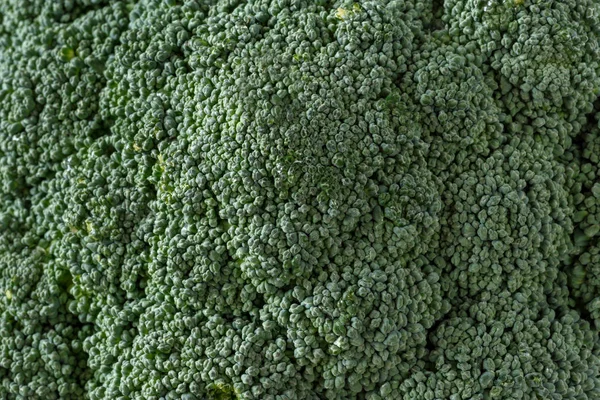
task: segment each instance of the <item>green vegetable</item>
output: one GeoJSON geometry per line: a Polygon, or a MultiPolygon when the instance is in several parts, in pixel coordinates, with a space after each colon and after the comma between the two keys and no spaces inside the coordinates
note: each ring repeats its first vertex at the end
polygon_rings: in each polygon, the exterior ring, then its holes
{"type": "Polygon", "coordinates": [[[600,4],[592,0],[396,0],[378,1],[277,0],[5,0],[0,9],[0,399],[189,399],[426,399],[600,399],[600,55],[600,4]]]}

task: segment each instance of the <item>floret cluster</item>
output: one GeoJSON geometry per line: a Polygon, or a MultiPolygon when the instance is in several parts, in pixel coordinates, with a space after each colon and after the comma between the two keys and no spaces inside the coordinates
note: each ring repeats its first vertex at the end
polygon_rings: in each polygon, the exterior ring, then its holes
{"type": "Polygon", "coordinates": [[[459,400],[600,399],[600,6],[599,0],[5,0],[0,2],[0,398],[10,400],[340,399],[459,400]]]}

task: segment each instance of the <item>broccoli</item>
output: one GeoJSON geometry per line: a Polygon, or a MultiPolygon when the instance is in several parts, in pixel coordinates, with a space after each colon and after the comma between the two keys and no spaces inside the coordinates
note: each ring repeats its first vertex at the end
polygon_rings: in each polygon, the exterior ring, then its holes
{"type": "Polygon", "coordinates": [[[370,399],[591,399],[600,397],[600,66],[600,5],[591,0],[358,0],[126,0],[9,0],[0,6],[0,396],[7,399],[370,399]]]}

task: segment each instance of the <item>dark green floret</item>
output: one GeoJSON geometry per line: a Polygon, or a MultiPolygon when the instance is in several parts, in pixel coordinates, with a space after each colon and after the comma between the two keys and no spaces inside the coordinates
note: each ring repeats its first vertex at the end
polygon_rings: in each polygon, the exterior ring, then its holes
{"type": "Polygon", "coordinates": [[[205,400],[302,400],[306,399],[409,400],[590,400],[600,398],[600,7],[597,0],[54,0],[6,0],[0,3],[0,398],[10,400],[205,400]]]}

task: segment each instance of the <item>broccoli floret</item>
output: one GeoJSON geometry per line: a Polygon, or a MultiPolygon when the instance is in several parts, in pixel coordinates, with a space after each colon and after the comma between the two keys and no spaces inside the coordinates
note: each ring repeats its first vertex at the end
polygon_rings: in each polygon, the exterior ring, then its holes
{"type": "MultiPolygon", "coordinates": [[[[564,154],[563,159],[568,172],[568,179],[567,184],[570,190],[570,203],[573,210],[573,222],[575,227],[572,236],[572,248],[566,260],[567,270],[573,306],[580,308],[594,323],[597,329],[600,329],[600,314],[598,310],[598,298],[600,298],[600,235],[598,234],[600,225],[600,156],[600,136],[598,126],[598,112],[589,114],[588,122],[586,126],[575,139],[569,151],[564,154]]],[[[594,110],[598,109],[597,103],[594,110]]]]}
{"type": "Polygon", "coordinates": [[[316,0],[102,0],[8,1],[0,5],[0,393],[2,399],[369,399],[478,399],[597,398],[600,392],[600,250],[599,115],[599,10],[594,1],[514,0],[316,0]]]}
{"type": "Polygon", "coordinates": [[[531,311],[524,295],[521,302],[506,292],[500,294],[500,298],[469,305],[457,313],[449,315],[430,338],[434,350],[429,354],[423,369],[401,383],[399,398],[412,399],[433,399],[437,398],[458,399],[474,398],[482,399],[575,398],[579,396],[592,397],[597,395],[600,361],[597,356],[598,348],[597,334],[590,329],[589,323],[581,319],[577,312],[571,311],[559,317],[553,310],[531,311]]]}
{"type": "Polygon", "coordinates": [[[140,334],[134,340],[132,351],[116,362],[131,364],[131,373],[112,376],[122,383],[117,392],[153,396],[199,390],[214,383],[229,385],[243,398],[286,394],[294,399],[326,393],[330,398],[377,390],[397,370],[408,371],[425,345],[425,332],[448,307],[441,297],[437,274],[428,271],[421,254],[427,249],[440,207],[433,178],[427,171],[420,128],[409,116],[417,107],[393,85],[406,66],[403,52],[410,48],[410,29],[401,22],[401,4],[349,3],[330,8],[307,4],[298,10],[240,7],[231,12],[215,11],[193,29],[186,29],[190,12],[202,16],[202,10],[166,5],[136,8],[141,23],[126,34],[107,73],[115,83],[104,98],[115,121],[112,127],[124,155],[145,166],[154,162],[149,180],[154,182],[156,199],[151,202],[157,240],[150,253],[146,309],[140,317],[140,334]],[[198,370],[201,383],[174,376],[167,381],[151,379],[163,370],[158,360],[194,367],[207,356],[214,360],[198,370]],[[136,77],[146,73],[153,78],[140,82],[136,77]],[[129,98],[137,84],[140,97],[129,98]],[[150,356],[155,360],[150,364],[140,362],[150,356]]]}
{"type": "Polygon", "coordinates": [[[105,5],[82,2],[9,2],[0,5],[2,18],[0,76],[0,173],[2,180],[0,191],[0,265],[1,308],[0,347],[0,397],[8,399],[80,399],[85,397],[86,386],[94,371],[89,365],[84,343],[94,332],[93,320],[81,320],[71,309],[80,276],[72,272],[70,263],[74,249],[70,245],[70,232],[74,227],[68,224],[69,192],[74,184],[70,171],[77,162],[77,152],[94,142],[102,133],[106,123],[99,115],[99,94],[106,84],[102,70],[127,23],[127,14],[120,4],[105,5]]]}

